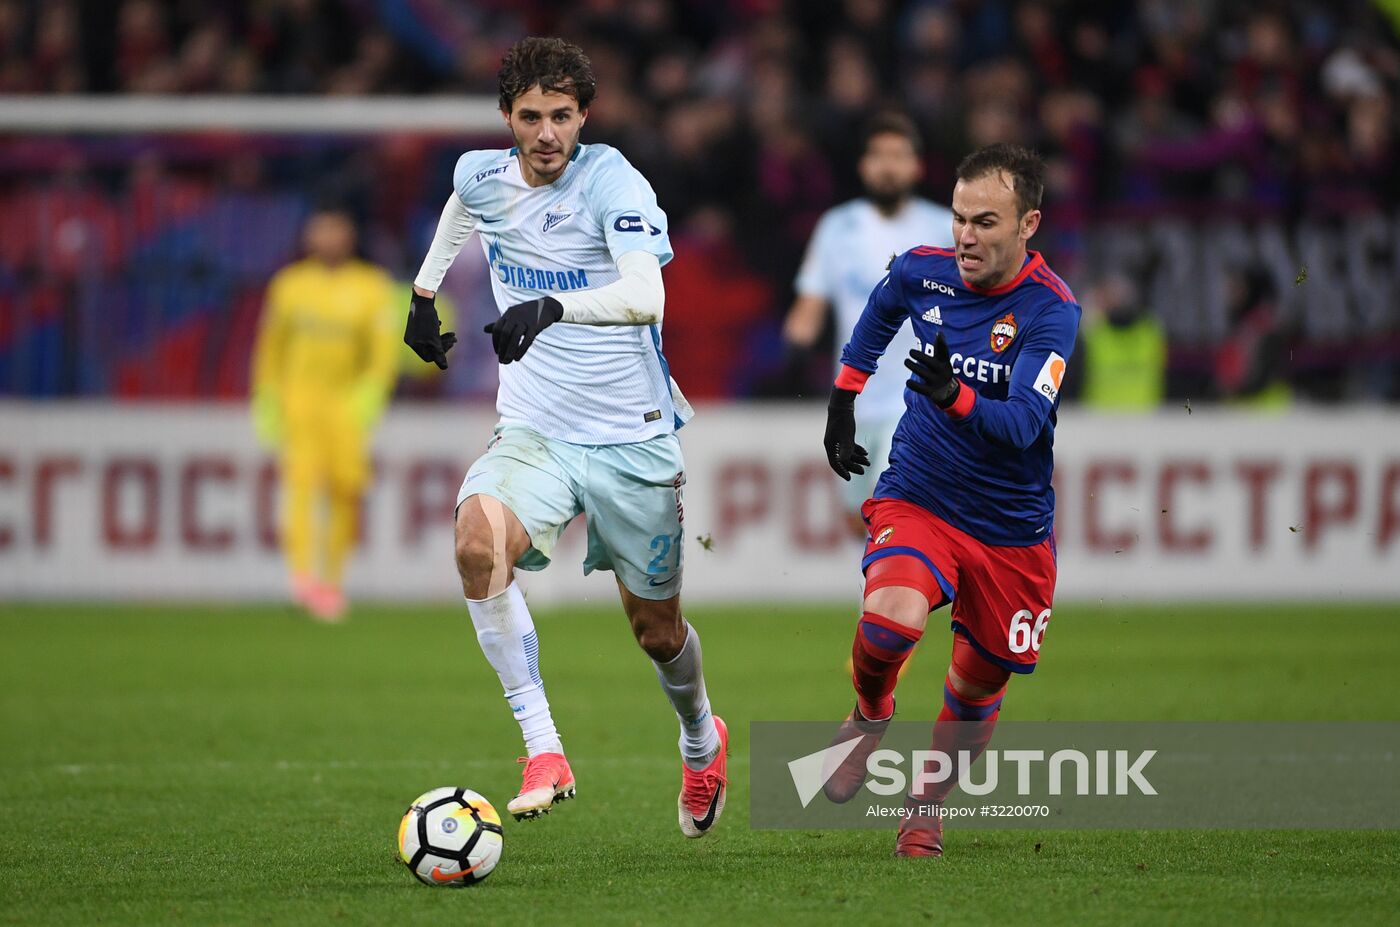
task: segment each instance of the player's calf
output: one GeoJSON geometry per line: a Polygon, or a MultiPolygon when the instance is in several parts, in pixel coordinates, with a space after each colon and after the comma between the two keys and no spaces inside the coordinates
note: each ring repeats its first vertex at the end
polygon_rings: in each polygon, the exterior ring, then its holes
{"type": "Polygon", "coordinates": [[[865,719],[886,720],[893,714],[893,692],[899,677],[899,671],[909,657],[922,634],[922,630],[907,626],[884,616],[866,610],[858,624],[852,650],[852,681],[857,694],[858,711],[865,719]]]}
{"type": "Polygon", "coordinates": [[[651,656],[660,684],[678,717],[680,735],[678,744],[683,764],[682,786],[678,801],[679,825],[685,837],[703,837],[718,820],[723,811],[727,785],[727,761],[728,733],[723,721],[712,712],[704,681],[702,648],[698,632],[680,616],[679,596],[664,600],[647,600],[634,595],[619,581],[623,602],[640,647],[651,656]]]}
{"type": "MultiPolygon", "coordinates": [[[[998,720],[1010,673],[1004,668],[991,663],[979,654],[963,634],[954,637],[953,655],[944,687],[944,703],[934,726],[931,748],[948,756],[957,756],[965,750],[974,762],[986,748],[991,739],[998,720]]],[[[954,774],[917,795],[920,799],[941,803],[956,785],[958,777],[954,774]]]]}
{"type": "MultiPolygon", "coordinates": [[[[981,657],[964,636],[955,636],[953,657],[944,689],[944,705],[938,716],[932,735],[932,751],[951,758],[966,753],[973,763],[987,747],[997,722],[1009,673],[981,657]]],[[[905,813],[896,842],[895,856],[943,856],[941,807],[959,780],[955,769],[952,774],[907,796],[905,813]]]]}

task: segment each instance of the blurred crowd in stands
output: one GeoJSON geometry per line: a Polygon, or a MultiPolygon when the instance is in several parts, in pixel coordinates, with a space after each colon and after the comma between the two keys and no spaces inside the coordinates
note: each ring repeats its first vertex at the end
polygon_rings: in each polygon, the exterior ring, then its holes
{"type": "MultiPolygon", "coordinates": [[[[650,178],[670,219],[677,258],[668,270],[667,352],[678,380],[696,397],[823,395],[824,368],[794,380],[783,367],[779,326],[799,258],[819,214],[859,191],[854,168],[863,122],[882,106],[910,113],[926,133],[924,194],[947,203],[955,164],[971,148],[1008,139],[1035,146],[1049,161],[1046,220],[1033,244],[1076,289],[1090,326],[1152,324],[1162,331],[1165,396],[1188,399],[1400,399],[1400,191],[1396,99],[1400,84],[1400,1],[1250,2],[1210,0],[582,0],[557,4],[532,0],[0,0],[0,94],[492,94],[501,53],[523,34],[563,34],[590,53],[600,88],[583,139],[616,145],[650,178]]],[[[246,349],[243,332],[267,275],[296,251],[296,223],[311,205],[333,199],[355,209],[365,252],[404,279],[412,275],[448,190],[454,156],[467,146],[504,144],[503,137],[9,138],[0,148],[0,394],[236,395],[245,359],[220,356],[174,386],[139,386],[142,375],[188,353],[194,325],[204,359],[246,349]],[[123,347],[130,374],[84,372],[93,340],[123,347]]],[[[463,314],[490,314],[480,268],[457,293],[463,314]]],[[[455,374],[437,389],[456,394],[490,391],[495,372],[455,374]]]]}

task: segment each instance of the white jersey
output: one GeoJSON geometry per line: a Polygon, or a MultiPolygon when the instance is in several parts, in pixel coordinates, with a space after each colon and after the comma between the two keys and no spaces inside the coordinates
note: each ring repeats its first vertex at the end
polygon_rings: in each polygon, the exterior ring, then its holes
{"type": "MultiPolygon", "coordinates": [[[[579,145],[560,177],[550,184],[531,188],[523,178],[515,149],[471,151],[460,157],[454,172],[454,189],[470,215],[491,268],[493,293],[499,310],[539,297],[605,286],[618,280],[617,258],[631,250],[654,253],[663,267],[672,257],[665,217],[647,180],[616,150],[603,144],[579,145]]],[[[596,326],[560,323],[544,329],[521,361],[501,366],[497,408],[503,423],[524,425],[548,437],[572,443],[595,445],[635,443],[676,431],[693,413],[671,379],[661,348],[660,325],[596,326]]]]}
{"type": "MultiPolygon", "coordinates": [[[[848,341],[873,289],[884,276],[892,257],[919,245],[953,247],[952,215],[949,209],[917,197],[907,202],[897,215],[885,218],[869,199],[856,199],[832,208],[822,216],[811,239],[794,287],[799,295],[820,297],[833,306],[837,346],[848,341]]],[[[904,389],[909,375],[902,362],[916,343],[908,320],[889,345],[882,362],[856,400],[857,421],[896,421],[904,412],[904,389]]]]}

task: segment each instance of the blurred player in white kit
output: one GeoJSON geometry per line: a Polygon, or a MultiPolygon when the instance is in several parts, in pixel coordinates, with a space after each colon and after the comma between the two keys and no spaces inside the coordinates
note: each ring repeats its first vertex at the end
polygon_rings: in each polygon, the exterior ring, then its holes
{"type": "MultiPolygon", "coordinates": [[[[872,290],[885,274],[892,257],[918,245],[953,246],[952,215],[947,208],[914,195],[923,174],[921,137],[913,121],[899,112],[876,113],[865,129],[865,146],[857,167],[866,195],[829,209],[818,222],[795,282],[796,298],[784,323],[784,339],[797,350],[809,350],[820,338],[828,313],[834,310],[835,344],[846,344],[872,290]]],[[[904,393],[907,372],[895,364],[877,370],[856,400],[857,443],[868,451],[871,463],[841,488],[852,536],[864,540],[866,530],[859,507],[871,495],[877,478],[887,465],[891,436],[905,409],[904,393]]],[[[907,321],[890,346],[891,356],[905,356],[915,343],[907,321]]]]}

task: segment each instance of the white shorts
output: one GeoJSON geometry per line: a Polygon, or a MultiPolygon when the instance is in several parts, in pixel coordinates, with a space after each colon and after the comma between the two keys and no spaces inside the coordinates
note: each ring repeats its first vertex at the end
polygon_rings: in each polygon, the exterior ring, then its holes
{"type": "Polygon", "coordinates": [[[534,572],[548,566],[554,548],[567,523],[583,512],[589,536],[583,571],[611,570],[634,595],[658,601],[680,594],[684,543],[682,491],[686,476],[679,440],[674,434],[658,436],[638,443],[613,445],[579,445],[548,438],[523,425],[497,425],[486,452],[470,468],[458,493],[457,506],[472,495],[485,494],[499,500],[518,517],[530,538],[531,546],[514,566],[534,572]]]}

